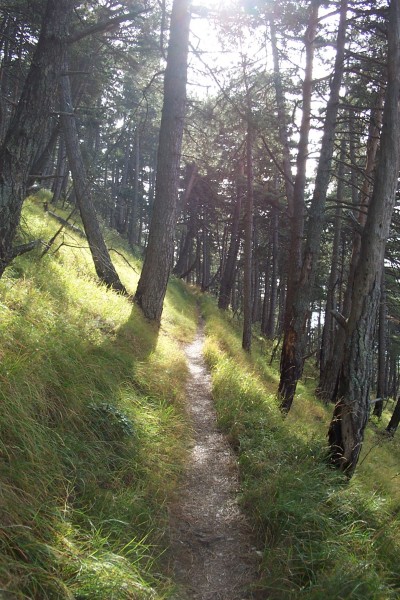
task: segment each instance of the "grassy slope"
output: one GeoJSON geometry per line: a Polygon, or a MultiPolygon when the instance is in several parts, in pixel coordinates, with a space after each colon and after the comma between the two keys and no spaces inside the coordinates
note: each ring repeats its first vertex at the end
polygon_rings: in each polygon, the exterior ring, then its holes
{"type": "Polygon", "coordinates": [[[382,600],[400,597],[400,575],[399,571],[400,535],[399,521],[400,505],[399,467],[400,449],[399,437],[390,440],[382,434],[383,424],[369,426],[359,467],[350,484],[326,466],[326,433],[333,409],[324,407],[312,397],[313,381],[306,378],[306,385],[301,385],[293,409],[284,422],[276,405],[277,365],[268,367],[270,349],[263,342],[255,343],[251,360],[241,351],[241,335],[229,318],[221,315],[209,299],[203,298],[203,312],[207,321],[206,357],[213,373],[213,386],[220,425],[227,433],[238,452],[242,483],[242,505],[251,517],[263,551],[263,572],[260,585],[269,599],[308,599],[335,600],[339,599],[382,600]]]}
{"type": "MultiPolygon", "coordinates": [[[[87,250],[70,246],[82,246],[82,240],[66,232],[63,246],[53,257],[50,253],[40,261],[38,254],[19,258],[0,282],[0,380],[1,384],[0,443],[0,590],[11,592],[13,598],[105,598],[161,598],[168,595],[172,582],[159,574],[158,558],[165,548],[166,498],[173,492],[185,453],[187,429],[181,405],[187,366],[179,343],[192,338],[196,321],[195,302],[177,281],[170,286],[160,333],[144,321],[134,305],[126,299],[98,285],[87,250]]],[[[49,239],[59,225],[49,216],[44,218],[41,203],[37,200],[26,203],[23,229],[30,239],[49,239]]],[[[125,284],[133,293],[138,275],[116,254],[113,258],[125,284]]],[[[136,270],[138,265],[117,240],[111,240],[112,246],[125,253],[136,270]]]]}
{"type": "MultiPolygon", "coordinates": [[[[182,405],[186,366],[179,342],[190,340],[196,326],[195,298],[179,282],[171,281],[160,332],[144,321],[134,304],[97,284],[90,258],[80,239],[66,232],[63,247],[39,261],[38,254],[20,257],[0,281],[0,392],[2,409],[0,415],[0,593],[6,589],[14,599],[113,599],[171,598],[174,584],[165,573],[160,556],[166,547],[167,499],[173,494],[185,458],[188,430],[182,405]]],[[[239,330],[218,312],[212,299],[201,297],[207,325],[206,357],[213,371],[214,392],[220,423],[238,452],[242,484],[242,504],[252,520],[264,552],[260,586],[271,599],[386,599],[400,597],[398,559],[400,547],[399,439],[386,440],[375,426],[369,428],[361,466],[350,484],[324,466],[325,436],[331,412],[312,399],[312,378],[299,388],[299,395],[288,418],[283,422],[274,402],[277,379],[276,365],[268,366],[269,347],[257,343],[250,360],[241,350],[239,330]]],[[[40,201],[27,202],[23,228],[29,238],[49,239],[58,226],[50,216],[44,218],[40,201]]],[[[128,257],[136,273],[114,252],[113,258],[124,283],[133,293],[140,266],[116,237],[108,243],[128,257]]]]}

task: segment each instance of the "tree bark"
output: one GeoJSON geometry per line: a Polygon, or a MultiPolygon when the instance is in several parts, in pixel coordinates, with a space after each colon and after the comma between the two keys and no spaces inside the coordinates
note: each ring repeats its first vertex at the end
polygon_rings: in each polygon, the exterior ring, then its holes
{"type": "Polygon", "coordinates": [[[170,37],[164,83],[164,97],[159,140],[155,197],[152,217],[150,227],[148,244],[142,271],[135,296],[135,300],[147,318],[160,324],[164,300],[173,259],[178,193],[180,157],[186,104],[186,89],[191,0],[174,0],[172,9],[170,37]]]}
{"type": "Polygon", "coordinates": [[[340,371],[336,395],[337,401],[328,434],[331,463],[351,476],[356,467],[361,449],[366,425],[369,413],[369,401],[371,362],[375,326],[380,297],[381,279],[385,247],[396,197],[400,161],[399,138],[400,134],[399,113],[400,87],[400,0],[391,0],[388,21],[388,83],[386,91],[380,147],[375,181],[366,223],[362,235],[360,257],[355,274],[352,298],[352,304],[347,326],[347,334],[343,361],[340,371]]]}
{"type": "Polygon", "coordinates": [[[12,246],[17,227],[19,223],[22,205],[25,198],[27,183],[35,157],[41,145],[42,137],[54,106],[63,56],[63,48],[66,39],[67,25],[74,3],[70,0],[48,0],[44,11],[40,35],[15,113],[7,130],[0,152],[0,278],[13,256],[12,246]]]}

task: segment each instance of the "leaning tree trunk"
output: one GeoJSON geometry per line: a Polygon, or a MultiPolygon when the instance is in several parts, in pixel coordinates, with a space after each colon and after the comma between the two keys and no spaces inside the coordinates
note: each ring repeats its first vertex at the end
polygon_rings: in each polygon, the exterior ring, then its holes
{"type": "Polygon", "coordinates": [[[282,349],[280,370],[281,374],[278,392],[281,402],[281,409],[285,414],[290,410],[298,381],[302,374],[306,352],[307,334],[306,324],[309,317],[310,306],[320,251],[320,243],[325,217],[325,202],[330,179],[331,165],[334,147],[334,139],[339,101],[339,97],[344,65],[344,56],[346,37],[347,0],[341,0],[340,17],[336,46],[336,55],[329,100],[327,106],[321,148],[312,200],[311,204],[306,243],[299,277],[296,288],[288,299],[291,304],[288,308],[290,318],[286,318],[284,339],[282,349]]]}
{"type": "Polygon", "coordinates": [[[380,147],[375,181],[366,223],[362,236],[360,257],[355,274],[354,280],[351,311],[346,326],[346,340],[344,356],[340,371],[336,395],[337,401],[328,434],[331,462],[351,477],[357,464],[362,445],[366,423],[369,415],[371,362],[375,327],[380,298],[382,268],[386,242],[389,232],[392,214],[395,203],[400,161],[399,139],[400,135],[399,103],[400,97],[400,0],[392,0],[390,4],[388,23],[388,83],[386,93],[380,147]]]}
{"type": "Polygon", "coordinates": [[[72,106],[70,81],[68,73],[68,66],[67,51],[65,47],[63,62],[63,71],[60,81],[60,92],[61,120],[69,164],[71,171],[77,203],[79,208],[86,236],[88,241],[96,272],[100,280],[113,289],[126,293],[124,288],[113,265],[101,231],[91,196],[90,188],[79,144],[79,140],[75,117],[72,106]]]}
{"type": "Polygon", "coordinates": [[[136,301],[148,319],[160,323],[169,276],[172,265],[174,249],[174,238],[177,216],[177,209],[180,159],[186,103],[186,91],[190,14],[191,0],[174,0],[172,9],[170,37],[164,83],[164,97],[159,140],[155,197],[148,242],[145,258],[135,297],[136,301]]]}
{"type": "Polygon", "coordinates": [[[67,25],[74,3],[70,0],[48,0],[43,16],[41,31],[19,102],[0,149],[0,209],[1,213],[0,226],[0,277],[17,252],[12,247],[17,227],[19,223],[22,205],[26,194],[26,188],[31,169],[37,153],[41,146],[42,136],[54,107],[67,29],[67,25]]]}

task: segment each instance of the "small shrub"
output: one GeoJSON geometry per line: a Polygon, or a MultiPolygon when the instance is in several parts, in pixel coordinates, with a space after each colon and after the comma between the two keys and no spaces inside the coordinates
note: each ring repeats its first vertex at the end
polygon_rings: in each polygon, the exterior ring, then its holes
{"type": "Polygon", "coordinates": [[[134,437],[135,433],[135,428],[130,418],[125,413],[114,406],[113,404],[104,402],[99,404],[95,403],[89,403],[90,417],[93,428],[96,434],[101,438],[109,442],[118,441],[126,437],[134,437]]]}

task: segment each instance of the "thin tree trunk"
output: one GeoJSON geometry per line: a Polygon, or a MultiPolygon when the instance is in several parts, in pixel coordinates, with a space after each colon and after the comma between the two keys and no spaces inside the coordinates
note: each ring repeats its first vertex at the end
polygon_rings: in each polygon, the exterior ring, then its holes
{"type": "Polygon", "coordinates": [[[175,226],[176,227],[180,158],[186,103],[186,91],[190,14],[191,0],[174,0],[172,9],[170,37],[164,83],[164,97],[158,151],[156,189],[148,243],[143,267],[135,296],[135,300],[147,318],[160,324],[164,300],[173,259],[175,226]]]}
{"type": "Polygon", "coordinates": [[[399,138],[400,134],[399,104],[400,96],[400,0],[391,0],[388,21],[388,83],[386,91],[380,147],[375,181],[366,223],[362,236],[360,258],[355,274],[351,310],[346,328],[347,335],[343,362],[340,371],[336,395],[337,401],[328,434],[331,462],[351,477],[357,464],[362,445],[365,427],[368,419],[371,363],[376,317],[380,300],[381,280],[385,248],[396,198],[400,160],[399,138]]]}
{"type": "Polygon", "coordinates": [[[230,242],[227,256],[221,278],[218,302],[218,308],[225,310],[228,308],[234,283],[237,259],[240,243],[240,223],[241,207],[243,190],[242,181],[244,177],[244,164],[240,160],[238,167],[235,204],[233,210],[230,237],[230,242]]]}

